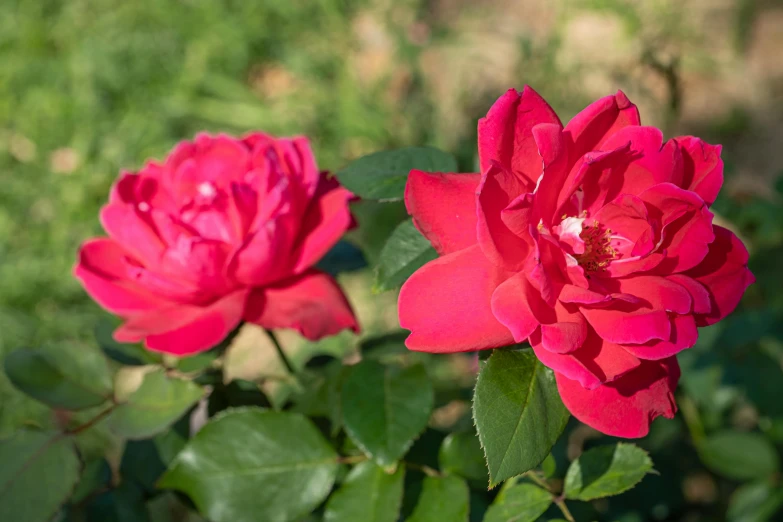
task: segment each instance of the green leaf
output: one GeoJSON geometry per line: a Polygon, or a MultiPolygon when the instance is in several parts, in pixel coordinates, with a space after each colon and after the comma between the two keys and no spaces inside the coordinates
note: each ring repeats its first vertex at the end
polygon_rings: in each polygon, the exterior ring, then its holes
{"type": "Polygon", "coordinates": [[[391,201],[403,198],[408,175],[411,170],[416,169],[431,172],[456,172],[458,168],[455,158],[447,153],[431,147],[413,147],[395,150],[378,152],[357,159],[336,174],[342,185],[357,195],[365,199],[391,201]]]}
{"type": "Polygon", "coordinates": [[[324,516],[324,522],[397,522],[399,515],[403,493],[404,473],[404,466],[399,466],[393,474],[388,473],[371,461],[367,461],[359,464],[352,469],[339,489],[332,495],[327,503],[324,516]]]}
{"type": "Polygon", "coordinates": [[[115,432],[125,437],[132,439],[148,438],[162,431],[172,424],[200,399],[203,393],[203,389],[192,382],[167,376],[163,369],[156,369],[143,375],[143,380],[140,386],[127,397],[126,401],[116,408],[109,418],[109,424],[115,432]]]}
{"type": "Polygon", "coordinates": [[[640,482],[644,476],[653,469],[653,463],[646,452],[633,444],[619,443],[615,445],[607,445],[593,448],[583,453],[578,459],[571,463],[565,478],[564,492],[567,498],[586,501],[619,494],[630,489],[640,482]]]}
{"type": "Polygon", "coordinates": [[[177,489],[189,495],[201,512],[213,522],[288,522],[304,515],[320,504],[332,488],[338,469],[337,454],[311,422],[301,415],[253,408],[239,408],[217,415],[201,429],[179,454],[158,484],[162,488],[177,489]]]}
{"type": "Polygon", "coordinates": [[[428,240],[421,235],[410,219],[403,222],[394,230],[381,251],[376,273],[373,291],[382,292],[398,288],[419,268],[429,261],[436,259],[438,255],[428,240]]]}
{"type": "Polygon", "coordinates": [[[406,522],[439,522],[443,521],[456,522],[467,522],[469,514],[469,488],[463,479],[454,476],[438,477],[428,477],[424,479],[422,491],[415,509],[406,522]]]}
{"type": "Polygon", "coordinates": [[[523,482],[515,484],[503,490],[496,498],[484,517],[483,522],[533,522],[545,512],[553,502],[552,494],[545,490],[533,484],[523,482]]]}
{"type": "Polygon", "coordinates": [[[488,472],[486,463],[479,439],[475,432],[460,432],[447,435],[441,446],[439,452],[439,461],[440,469],[446,473],[453,473],[468,479],[480,481],[486,484],[488,480],[488,472]]]}
{"type": "Polygon", "coordinates": [[[496,350],[487,361],[483,362],[477,381],[473,402],[473,413],[480,440],[485,453],[490,475],[490,488],[504,480],[521,474],[539,465],[548,454],[567,423],[569,415],[558,394],[553,372],[541,364],[531,350],[504,349],[496,350]]]}
{"type": "Polygon", "coordinates": [[[727,522],[757,522],[771,520],[773,515],[778,511],[783,503],[783,491],[778,487],[774,487],[765,482],[758,482],[743,485],[736,489],[730,498],[726,516],[727,522]]]}
{"type": "Polygon", "coordinates": [[[112,389],[111,375],[106,360],[98,349],[87,345],[76,350],[63,346],[53,349],[17,349],[5,358],[5,371],[14,386],[30,396],[54,408],[77,410],[98,406],[111,397],[112,389]]]}
{"type": "Polygon", "coordinates": [[[343,384],[342,393],[343,420],[347,432],[354,442],[380,465],[386,467],[391,466],[404,455],[416,437],[425,429],[434,404],[434,397],[432,384],[423,366],[415,365],[404,369],[393,365],[385,366],[373,360],[365,360],[352,367],[343,384]]]}
{"type": "Polygon", "coordinates": [[[768,477],[779,470],[779,458],[773,445],[761,434],[724,430],[708,437],[701,445],[699,453],[704,464],[714,472],[732,479],[743,480],[768,477]]]}
{"type": "Polygon", "coordinates": [[[0,520],[18,522],[42,522],[50,519],[72,492],[78,480],[80,464],[71,440],[58,433],[20,430],[7,439],[0,441],[0,520]]]}
{"type": "Polygon", "coordinates": [[[119,486],[96,497],[87,508],[87,522],[152,522],[149,513],[145,506],[144,493],[140,487],[133,483],[124,480],[119,486]]]}

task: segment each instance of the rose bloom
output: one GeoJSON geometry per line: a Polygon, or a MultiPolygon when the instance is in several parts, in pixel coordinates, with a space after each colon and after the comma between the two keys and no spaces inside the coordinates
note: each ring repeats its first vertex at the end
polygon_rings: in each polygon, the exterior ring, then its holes
{"type": "Polygon", "coordinates": [[[312,267],[354,223],[347,204],[353,196],[325,173],[320,173],[306,138],[278,139],[256,132],[241,139],[201,134],[192,142],[180,142],[163,163],[149,162],[136,174],[122,173],[99,217],[109,237],[87,240],[81,247],[75,274],[90,295],[103,307],[126,320],[113,334],[117,342],[145,342],[148,349],[182,356],[204,351],[218,344],[243,320],[268,328],[293,328],[309,339],[316,339],[349,328],[358,332],[357,321],[341,289],[331,276],[312,267]]]}
{"type": "Polygon", "coordinates": [[[693,137],[680,137],[664,142],[659,129],[641,126],[637,109],[622,92],[594,102],[563,127],[555,113],[535,91],[527,87],[520,93],[511,89],[496,102],[477,127],[481,174],[410,172],[404,200],[416,226],[442,256],[417,270],[402,288],[399,300],[400,324],[412,332],[405,343],[412,350],[445,353],[496,348],[528,340],[540,361],[554,371],[562,401],[579,420],[605,433],[621,437],[643,437],[656,416],[673,417],[676,407],[673,393],[681,373],[674,354],[697,343],[697,328],[715,323],[731,312],[754,279],[747,267],[748,253],[739,239],[729,230],[713,224],[710,208],[723,182],[720,148],[693,137]]]}

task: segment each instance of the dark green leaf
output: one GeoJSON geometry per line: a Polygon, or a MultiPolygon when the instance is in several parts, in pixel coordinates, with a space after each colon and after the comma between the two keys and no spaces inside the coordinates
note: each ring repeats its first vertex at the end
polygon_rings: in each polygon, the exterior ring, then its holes
{"type": "Polygon", "coordinates": [[[100,495],[88,506],[86,522],[152,522],[145,505],[144,494],[140,487],[131,482],[123,481],[118,487],[100,495]]]}
{"type": "Polygon", "coordinates": [[[348,434],[361,449],[384,467],[391,466],[403,456],[414,440],[426,427],[434,402],[432,385],[423,366],[417,365],[406,368],[382,365],[376,361],[366,360],[352,367],[343,384],[342,393],[343,420],[348,434]]]}
{"type": "Polygon", "coordinates": [[[14,386],[30,396],[55,408],[78,410],[97,406],[103,403],[111,396],[112,390],[111,375],[105,359],[99,351],[87,345],[76,350],[63,346],[53,349],[19,349],[9,354],[5,360],[5,371],[14,386]]]}
{"type": "Polygon", "coordinates": [[[772,516],[783,506],[783,491],[778,487],[774,487],[765,482],[760,482],[741,485],[730,497],[726,518],[730,522],[757,522],[773,520],[772,516]]]}
{"type": "Polygon", "coordinates": [[[160,433],[154,437],[153,441],[160,457],[163,463],[168,466],[176,456],[185,446],[188,440],[190,431],[190,420],[187,415],[177,421],[168,429],[160,433]]]}
{"type": "Polygon", "coordinates": [[[398,520],[403,493],[404,466],[400,466],[392,475],[388,473],[371,461],[366,461],[353,468],[340,487],[331,497],[327,503],[323,522],[394,522],[398,520]]]}
{"type": "Polygon", "coordinates": [[[419,268],[428,262],[438,257],[437,253],[426,238],[422,236],[414,226],[411,219],[403,222],[394,230],[381,251],[375,278],[374,291],[381,292],[398,288],[419,268]]]}
{"type": "Polygon", "coordinates": [[[237,408],[216,416],[200,430],[177,457],[159,483],[158,487],[176,489],[188,494],[205,516],[215,522],[286,522],[297,519],[312,510],[327,496],[333,485],[338,468],[337,454],[311,422],[301,415],[253,408],[237,408]]]}
{"type": "Polygon", "coordinates": [[[533,522],[547,510],[553,501],[552,495],[547,491],[535,485],[523,482],[515,484],[501,491],[485,515],[484,522],[533,522]]]}
{"type": "Polygon", "coordinates": [[[128,365],[137,366],[151,364],[160,364],[162,360],[161,354],[144,349],[140,344],[135,344],[119,343],[113,339],[113,331],[116,326],[108,319],[100,320],[94,330],[94,335],[97,343],[100,348],[107,357],[124,365],[128,365]]]}
{"type": "Polygon", "coordinates": [[[640,482],[645,475],[652,470],[653,464],[647,453],[633,444],[619,443],[615,445],[609,445],[593,448],[585,452],[576,460],[572,463],[567,472],[565,480],[564,491],[567,498],[586,501],[619,494],[630,489],[640,482]]]}
{"type": "Polygon", "coordinates": [[[480,440],[485,453],[490,474],[490,487],[506,479],[519,475],[539,465],[548,454],[567,423],[569,415],[558,394],[553,372],[541,364],[531,350],[504,349],[495,351],[489,359],[483,363],[477,381],[473,403],[473,413],[480,440]]]}
{"type": "Polygon", "coordinates": [[[394,200],[403,198],[406,183],[409,172],[414,169],[432,172],[456,172],[458,167],[455,158],[447,153],[434,148],[426,147],[413,147],[395,150],[378,152],[357,159],[336,174],[341,184],[357,195],[365,199],[386,200],[394,200]]]}
{"type": "Polygon", "coordinates": [[[763,436],[759,434],[725,430],[709,436],[703,443],[700,449],[700,456],[705,465],[717,473],[736,480],[746,480],[770,476],[779,469],[779,458],[773,445],[763,436]]]}
{"type": "Polygon", "coordinates": [[[111,469],[105,458],[92,460],[84,464],[78,483],[74,489],[70,496],[70,502],[76,504],[82,501],[97,491],[106,488],[111,478],[111,469]]]}
{"type": "Polygon", "coordinates": [[[469,513],[469,488],[463,479],[454,476],[438,477],[429,477],[424,478],[423,488],[414,512],[406,522],[440,522],[444,521],[455,522],[467,522],[469,513]]]}
{"type": "Polygon", "coordinates": [[[152,493],[155,489],[156,482],[165,471],[166,467],[160,456],[154,441],[150,439],[143,440],[132,440],[127,442],[123,453],[120,465],[120,473],[124,481],[130,482],[131,481],[142,488],[142,490],[152,493]]]}
{"type": "Polygon", "coordinates": [[[541,465],[542,470],[546,478],[552,478],[555,474],[557,470],[557,463],[555,459],[551,453],[544,459],[541,465]]]}
{"type": "Polygon", "coordinates": [[[8,439],[0,440],[0,521],[19,522],[40,522],[49,520],[72,492],[79,478],[79,461],[71,440],[61,434],[24,430],[19,430],[8,439]]]}
{"type": "Polygon", "coordinates": [[[114,431],[123,436],[132,439],[147,438],[159,433],[172,424],[197,402],[203,393],[203,389],[190,381],[167,376],[163,369],[157,369],[144,374],[142,383],[136,390],[132,392],[122,404],[116,408],[109,418],[110,425],[114,431]]]}
{"type": "Polygon", "coordinates": [[[439,459],[440,469],[446,473],[453,473],[469,479],[481,481],[486,484],[488,480],[488,472],[486,463],[477,434],[473,432],[450,433],[443,442],[439,451],[439,459]]]}

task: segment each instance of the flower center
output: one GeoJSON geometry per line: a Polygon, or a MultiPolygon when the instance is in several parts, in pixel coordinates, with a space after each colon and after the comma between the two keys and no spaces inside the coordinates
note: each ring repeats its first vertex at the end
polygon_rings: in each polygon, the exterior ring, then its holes
{"type": "Polygon", "coordinates": [[[605,270],[611,261],[617,257],[617,251],[611,246],[612,234],[612,229],[605,229],[595,221],[592,225],[584,225],[579,237],[584,241],[584,252],[573,256],[586,272],[592,273],[605,270]]]}

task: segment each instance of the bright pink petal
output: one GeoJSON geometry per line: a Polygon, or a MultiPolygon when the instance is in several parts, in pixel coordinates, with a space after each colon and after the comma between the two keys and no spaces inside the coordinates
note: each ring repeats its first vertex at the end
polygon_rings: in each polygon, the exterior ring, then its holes
{"type": "Polygon", "coordinates": [[[154,311],[135,315],[130,318],[114,332],[114,338],[120,342],[137,342],[143,339],[150,350],[181,356],[189,355],[207,350],[219,344],[240,322],[249,290],[243,289],[229,294],[205,307],[201,307],[185,305],[162,308],[154,311]]]}
{"type": "Polygon", "coordinates": [[[684,169],[684,177],[682,187],[686,189],[697,193],[709,206],[713,203],[718,194],[723,183],[723,162],[720,156],[722,147],[711,145],[698,138],[688,136],[675,138],[683,151],[684,169]]]}
{"type": "Polygon", "coordinates": [[[708,254],[699,265],[684,274],[692,278],[707,288],[711,296],[711,309],[709,313],[697,316],[697,325],[702,326],[714,324],[732,312],[739,302],[748,286],[756,280],[747,267],[748,253],[744,245],[730,230],[714,225],[715,240],[710,244],[708,254]]]}
{"type": "Polygon", "coordinates": [[[493,163],[483,174],[476,193],[477,222],[477,236],[478,242],[487,258],[494,264],[512,269],[519,269],[526,258],[529,248],[525,240],[510,230],[503,220],[502,213],[518,195],[526,192],[526,188],[520,177],[502,167],[497,163],[493,163]]]}
{"type": "Polygon", "coordinates": [[[353,225],[354,221],[349,208],[349,202],[355,197],[348,190],[340,186],[336,179],[323,176],[321,181],[301,224],[299,232],[300,240],[296,248],[294,272],[298,273],[305,270],[319,261],[328,251],[353,225]]]}
{"type": "Polygon", "coordinates": [[[147,265],[155,266],[159,261],[165,246],[155,231],[144,218],[140,216],[139,211],[130,204],[117,203],[105,206],[101,209],[100,220],[103,227],[110,236],[135,258],[147,265]]]}
{"type": "Polygon", "coordinates": [[[557,384],[562,400],[571,413],[582,422],[608,435],[627,438],[636,438],[648,435],[650,422],[660,415],[673,419],[676,410],[674,392],[681,372],[674,357],[658,361],[645,361],[636,369],[624,375],[615,381],[592,390],[587,390],[578,382],[570,379],[560,373],[556,373],[557,384]]]}
{"type": "Polygon", "coordinates": [[[269,220],[253,234],[246,238],[244,245],[235,253],[229,264],[229,271],[238,282],[248,286],[261,286],[276,280],[285,275],[285,271],[290,267],[288,263],[288,255],[293,238],[290,233],[280,220],[269,220]]]}
{"type": "Polygon", "coordinates": [[[532,130],[539,154],[543,163],[543,175],[537,189],[534,205],[538,216],[546,227],[551,227],[559,196],[568,176],[567,162],[569,154],[568,143],[562,131],[562,127],[558,124],[542,124],[535,126],[532,130]]]}
{"type": "Polygon", "coordinates": [[[401,327],[410,330],[411,334],[406,341],[406,346],[412,350],[442,353],[479,350],[504,346],[514,343],[511,332],[496,319],[492,312],[490,303],[493,292],[509,275],[491,264],[486,258],[477,244],[466,249],[441,257],[426,264],[409,278],[400,291],[398,308],[401,327]]]}
{"type": "Polygon", "coordinates": [[[654,340],[638,345],[624,345],[623,348],[630,353],[641,359],[656,360],[673,356],[683,350],[694,346],[698,339],[698,333],[695,320],[692,315],[676,315],[671,319],[672,325],[670,338],[664,341],[654,340]]]}
{"type": "Polygon", "coordinates": [[[604,308],[582,308],[582,313],[599,336],[608,341],[619,344],[640,344],[655,339],[664,340],[670,338],[671,326],[667,313],[662,310],[625,310],[626,306],[618,305],[612,309],[604,308]]]}
{"type": "Polygon", "coordinates": [[[449,254],[476,244],[477,240],[476,235],[477,218],[476,209],[476,192],[481,178],[480,174],[429,173],[413,169],[409,175],[405,192],[405,202],[408,213],[412,216],[417,229],[430,241],[437,252],[442,255],[449,254]]]}
{"type": "Polygon", "coordinates": [[[540,321],[535,316],[532,307],[540,308],[543,304],[530,285],[523,272],[519,272],[499,285],[492,294],[491,301],[492,312],[499,322],[506,326],[512,333],[516,343],[522,342],[532,334],[538,326],[540,321]]]}
{"type": "Polygon", "coordinates": [[[580,157],[589,151],[605,150],[603,146],[607,139],[622,128],[629,126],[637,126],[641,124],[638,110],[622,91],[618,91],[615,95],[602,98],[592,103],[571,119],[565,127],[565,131],[572,143],[573,157],[580,157]]]}
{"type": "Polygon", "coordinates": [[[88,294],[107,310],[122,316],[154,309],[168,304],[167,300],[157,296],[138,286],[128,278],[126,257],[128,254],[112,240],[107,238],[89,240],[82,245],[79,251],[79,259],[74,269],[74,276],[80,280],[88,294]]]}
{"type": "Polygon", "coordinates": [[[538,154],[538,148],[533,138],[532,128],[538,124],[545,123],[555,124],[562,128],[559,118],[547,103],[530,86],[525,86],[521,94],[511,88],[493,104],[486,117],[478,121],[478,143],[481,173],[485,173],[490,167],[492,162],[496,161],[523,179],[527,189],[532,190],[541,174],[541,159],[538,154]]]}
{"type": "Polygon", "coordinates": [[[587,338],[588,330],[587,323],[582,319],[581,321],[569,322],[559,322],[545,325],[541,325],[541,341],[544,348],[550,351],[558,353],[569,353],[573,352],[581,347],[587,338]]]}
{"type": "Polygon", "coordinates": [[[661,310],[683,314],[691,312],[692,302],[690,294],[686,288],[666,278],[658,276],[636,276],[625,279],[606,281],[607,286],[616,292],[628,294],[638,297],[652,309],[661,310]]]}
{"type": "Polygon", "coordinates": [[[710,312],[712,306],[709,292],[703,285],[694,279],[683,274],[675,274],[665,277],[669,280],[685,288],[691,296],[692,304],[691,312],[698,314],[705,314],[710,312]]]}
{"type": "Polygon", "coordinates": [[[358,333],[359,327],[355,316],[344,294],[334,279],[329,275],[314,269],[310,269],[302,274],[272,286],[256,289],[250,296],[244,319],[268,329],[283,328],[291,328],[298,331],[308,340],[317,340],[323,337],[333,335],[347,328],[358,333]]]}

